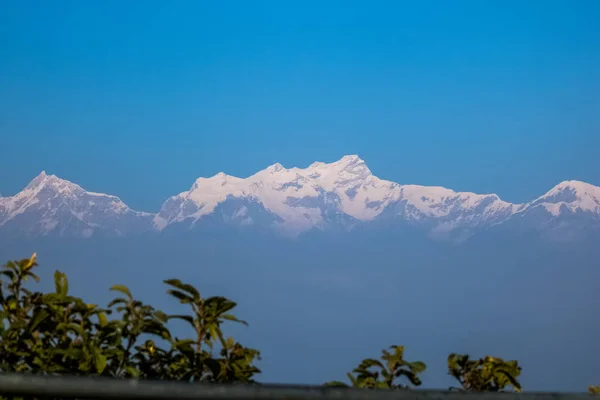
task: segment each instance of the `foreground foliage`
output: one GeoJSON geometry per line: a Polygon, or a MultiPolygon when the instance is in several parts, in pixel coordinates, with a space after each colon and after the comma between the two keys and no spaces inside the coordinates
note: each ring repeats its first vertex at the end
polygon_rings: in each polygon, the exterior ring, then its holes
{"type": "MultiPolygon", "coordinates": [[[[419,387],[422,383],[418,375],[426,370],[426,364],[420,361],[412,362],[404,361],[404,346],[393,345],[389,348],[394,351],[391,353],[387,350],[382,350],[381,360],[373,359],[369,358],[365,359],[352,371],[356,376],[351,373],[346,373],[351,383],[351,387],[358,388],[381,389],[405,389],[410,386],[397,383],[395,381],[405,376],[411,384],[419,387]]],[[[336,381],[326,383],[327,386],[348,387],[346,383],[336,381]]]]}
{"type": "Polygon", "coordinates": [[[156,379],[173,379],[194,382],[254,382],[253,376],[261,371],[253,364],[259,357],[259,351],[247,348],[222,334],[221,326],[224,321],[242,322],[229,312],[236,307],[236,303],[224,297],[203,298],[193,286],[174,279],[164,281],[169,287],[168,293],[188,307],[188,314],[168,315],[134,298],[129,289],[121,284],[110,288],[121,295],[102,308],[69,294],[69,284],[66,275],[57,270],[54,275],[55,293],[32,292],[23,286],[30,279],[40,281],[34,271],[37,264],[35,254],[29,259],[10,262],[1,269],[0,298],[0,371],[107,376],[125,378],[156,379]],[[183,339],[173,336],[167,326],[170,319],[179,319],[189,323],[193,338],[183,339]],[[112,320],[109,315],[117,315],[112,320]]]}
{"type": "Polygon", "coordinates": [[[522,388],[517,379],[521,372],[521,368],[516,360],[504,361],[503,359],[489,356],[476,360],[470,360],[468,355],[449,354],[448,363],[449,374],[455,378],[461,385],[460,390],[469,391],[486,391],[497,392],[502,390],[511,384],[516,392],[521,392],[522,388]]]}

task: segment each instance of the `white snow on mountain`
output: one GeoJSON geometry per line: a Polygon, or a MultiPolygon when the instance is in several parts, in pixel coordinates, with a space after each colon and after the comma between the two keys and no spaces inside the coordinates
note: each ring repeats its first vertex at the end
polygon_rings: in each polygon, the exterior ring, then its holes
{"type": "Polygon", "coordinates": [[[497,222],[518,210],[521,206],[504,202],[495,195],[480,195],[473,193],[459,193],[440,187],[429,187],[413,185],[402,185],[380,179],[373,175],[364,161],[355,155],[348,155],[333,163],[316,162],[305,168],[286,168],[277,163],[247,178],[239,178],[220,173],[210,178],[199,178],[189,190],[169,199],[155,218],[155,226],[160,230],[171,224],[186,221],[198,222],[203,216],[211,214],[219,204],[230,198],[246,198],[262,204],[264,208],[282,219],[278,227],[289,233],[297,233],[326,225],[324,210],[327,202],[334,206],[339,212],[360,221],[373,221],[384,214],[389,217],[397,217],[412,221],[438,220],[435,228],[439,231],[448,231],[461,226],[473,227],[488,222],[497,222]],[[390,213],[385,210],[395,209],[390,213]]]}
{"type": "Polygon", "coordinates": [[[0,198],[0,229],[16,233],[23,233],[31,235],[46,235],[54,232],[60,235],[91,236],[98,231],[119,236],[149,228],[153,214],[142,213],[131,210],[117,197],[99,193],[88,192],[75,184],[52,175],[48,175],[43,171],[23,190],[14,196],[0,198]]]}
{"type": "Polygon", "coordinates": [[[216,206],[228,198],[245,198],[260,202],[266,209],[281,218],[284,226],[294,231],[303,231],[324,223],[319,198],[323,202],[333,202],[340,212],[359,220],[371,220],[388,204],[398,198],[400,192],[397,184],[375,178],[362,159],[355,156],[345,156],[339,161],[328,164],[316,162],[305,168],[293,168],[287,169],[277,163],[245,179],[220,173],[210,178],[199,178],[189,190],[171,198],[167,201],[155,219],[155,224],[158,229],[162,229],[168,225],[188,219],[196,221],[202,217],[213,212],[216,206]],[[367,207],[368,202],[378,202],[376,206],[367,207]]]}
{"type": "Polygon", "coordinates": [[[15,234],[40,235],[54,234],[80,236],[90,236],[95,234],[124,235],[164,230],[171,225],[190,229],[202,223],[262,226],[292,236],[314,229],[352,229],[360,224],[379,223],[405,224],[423,229],[433,237],[460,236],[464,239],[479,230],[499,225],[517,217],[521,226],[535,220],[536,226],[550,226],[546,220],[576,213],[578,217],[589,215],[600,222],[600,188],[583,182],[575,181],[562,182],[541,197],[525,204],[514,204],[501,200],[497,195],[455,191],[441,187],[412,185],[403,185],[377,178],[362,159],[355,155],[348,155],[332,163],[316,162],[305,168],[286,168],[277,163],[246,178],[234,177],[221,172],[209,178],[198,178],[189,190],[168,199],[157,214],[144,213],[131,210],[117,197],[99,193],[87,192],[78,185],[43,172],[22,191],[14,196],[0,198],[0,232],[10,232],[15,234]]]}
{"type": "Polygon", "coordinates": [[[600,187],[595,186],[584,182],[572,180],[561,182],[545,194],[532,202],[528,204],[527,210],[539,207],[541,207],[554,216],[558,216],[562,213],[566,211],[573,213],[578,212],[588,212],[600,215],[600,187]]]}

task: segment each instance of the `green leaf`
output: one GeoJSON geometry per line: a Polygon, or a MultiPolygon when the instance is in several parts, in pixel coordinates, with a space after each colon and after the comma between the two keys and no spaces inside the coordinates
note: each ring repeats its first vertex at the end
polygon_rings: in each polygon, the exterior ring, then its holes
{"type": "Polygon", "coordinates": [[[105,313],[103,312],[101,312],[97,314],[100,326],[103,327],[105,327],[108,323],[107,317],[105,313]]]}
{"type": "Polygon", "coordinates": [[[167,293],[178,299],[179,299],[182,304],[189,304],[194,302],[193,298],[190,296],[180,291],[171,289],[167,291],[167,293]]]}
{"type": "Polygon", "coordinates": [[[14,280],[15,276],[15,272],[11,270],[4,270],[0,272],[0,274],[7,276],[11,281],[14,280]]]}
{"type": "Polygon", "coordinates": [[[193,340],[189,339],[184,339],[186,340],[179,340],[175,341],[174,346],[179,349],[183,351],[189,350],[193,350],[191,346],[192,346],[197,343],[193,340]]]}
{"type": "Polygon", "coordinates": [[[60,330],[71,331],[81,336],[84,336],[84,332],[83,328],[79,325],[74,323],[61,323],[57,325],[56,329],[60,331],[60,330]]]}
{"type": "Polygon", "coordinates": [[[221,316],[222,319],[240,323],[245,325],[248,326],[248,323],[245,321],[239,319],[233,315],[229,314],[225,314],[221,316]]]}
{"type": "Polygon", "coordinates": [[[44,321],[49,315],[47,311],[43,309],[39,309],[34,315],[30,323],[30,324],[29,328],[31,332],[35,331],[40,323],[44,321]]]}
{"type": "Polygon", "coordinates": [[[221,339],[222,342],[222,333],[218,326],[214,325],[210,325],[209,327],[208,325],[208,330],[212,339],[215,341],[217,340],[215,339],[221,339]]]}
{"type": "Polygon", "coordinates": [[[163,312],[159,310],[155,311],[154,315],[159,321],[163,322],[167,322],[168,320],[168,315],[163,312]]]}
{"type": "Polygon", "coordinates": [[[95,365],[97,372],[101,374],[104,370],[106,366],[107,362],[107,358],[103,355],[98,352],[97,352],[94,357],[95,365]]]}
{"type": "Polygon", "coordinates": [[[124,294],[131,300],[133,299],[131,292],[127,286],[118,284],[116,285],[111,286],[110,290],[113,291],[118,291],[124,294]]]}
{"type": "Polygon", "coordinates": [[[16,272],[19,269],[17,264],[13,261],[9,261],[5,266],[5,268],[8,268],[16,272]]]}
{"type": "Polygon", "coordinates": [[[27,272],[27,275],[33,277],[34,280],[39,283],[40,281],[40,277],[34,273],[32,272],[27,272]]]}
{"type": "Polygon", "coordinates": [[[401,359],[404,355],[405,347],[401,345],[393,345],[389,348],[394,350],[394,355],[401,359]]]}
{"type": "Polygon", "coordinates": [[[117,304],[127,304],[128,302],[126,299],[122,298],[117,298],[108,303],[107,307],[111,308],[112,307],[117,304]]]}
{"type": "Polygon", "coordinates": [[[421,373],[425,371],[427,367],[425,363],[418,361],[410,363],[409,364],[409,368],[415,373],[421,373]]]}
{"type": "Polygon", "coordinates": [[[55,287],[55,291],[58,295],[62,296],[66,296],[68,292],[68,280],[65,274],[57,270],[56,270],[54,274],[55,287]]]}
{"type": "Polygon", "coordinates": [[[347,376],[351,382],[353,387],[357,387],[359,386],[359,382],[358,381],[352,374],[348,373],[347,372],[347,376]]]}
{"type": "Polygon", "coordinates": [[[33,253],[33,254],[26,262],[23,268],[23,271],[27,271],[38,264],[36,263],[37,253],[33,253]]]}
{"type": "Polygon", "coordinates": [[[415,386],[420,386],[422,383],[421,379],[414,373],[409,371],[404,371],[404,373],[403,375],[407,377],[411,383],[415,386]]]}
{"type": "Polygon", "coordinates": [[[189,284],[182,283],[179,279],[169,279],[164,281],[166,284],[181,290],[191,295],[193,300],[195,301],[199,301],[201,299],[200,294],[196,288],[189,284]]]}
{"type": "Polygon", "coordinates": [[[217,314],[222,314],[227,312],[236,307],[237,305],[236,303],[222,296],[214,296],[206,299],[205,302],[206,306],[215,310],[217,314]]]}

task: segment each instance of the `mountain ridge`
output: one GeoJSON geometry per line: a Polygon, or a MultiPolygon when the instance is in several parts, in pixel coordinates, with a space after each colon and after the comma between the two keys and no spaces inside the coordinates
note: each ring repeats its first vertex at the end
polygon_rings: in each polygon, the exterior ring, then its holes
{"type": "Polygon", "coordinates": [[[42,171],[21,191],[13,196],[0,198],[0,230],[14,234],[36,235],[48,233],[57,230],[64,236],[80,236],[87,237],[91,236],[96,232],[103,232],[108,235],[121,236],[143,232],[149,228],[153,214],[133,211],[123,202],[118,197],[106,194],[87,191],[78,185],[42,171]]]}
{"type": "Polygon", "coordinates": [[[459,192],[439,186],[405,185],[381,179],[374,175],[365,162],[358,155],[347,155],[331,163],[315,162],[304,168],[285,168],[281,163],[276,163],[245,178],[240,178],[220,172],[210,177],[198,177],[188,190],[168,198],[156,213],[134,211],[116,196],[86,191],[76,184],[42,172],[29,183],[25,189],[13,196],[0,198],[0,232],[12,226],[11,232],[33,235],[46,235],[58,229],[62,234],[91,235],[99,231],[115,236],[165,231],[177,226],[192,230],[210,219],[212,224],[240,227],[247,226],[262,226],[284,235],[295,237],[315,229],[322,230],[336,229],[351,230],[361,225],[392,221],[423,229],[434,238],[448,237],[458,232],[467,237],[481,229],[488,229],[512,219],[519,219],[533,212],[540,214],[539,218],[551,220],[582,214],[595,224],[600,221],[600,187],[574,180],[561,182],[541,196],[527,203],[516,204],[504,201],[497,194],[479,194],[471,192],[459,192]]]}

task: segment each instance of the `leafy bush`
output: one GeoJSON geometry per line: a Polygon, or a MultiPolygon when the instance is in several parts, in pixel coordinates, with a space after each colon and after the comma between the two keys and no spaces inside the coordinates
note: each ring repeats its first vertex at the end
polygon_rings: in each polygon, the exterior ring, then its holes
{"type": "Polygon", "coordinates": [[[449,354],[448,361],[449,374],[455,378],[461,385],[461,390],[470,391],[488,391],[495,392],[500,391],[511,384],[517,392],[521,392],[521,386],[517,380],[521,370],[516,360],[508,361],[498,358],[488,356],[478,360],[470,360],[468,355],[453,354],[449,354]]]}
{"type": "MultiPolygon", "coordinates": [[[[357,388],[384,389],[405,389],[409,386],[395,383],[395,379],[406,377],[413,386],[420,386],[422,382],[417,375],[426,370],[426,364],[420,361],[412,362],[404,361],[404,346],[398,346],[394,345],[389,348],[393,350],[393,354],[386,350],[382,350],[382,354],[381,361],[368,358],[363,360],[353,371],[356,375],[356,377],[350,373],[346,374],[350,380],[352,387],[357,388]]],[[[345,383],[337,381],[326,383],[326,386],[349,387],[345,383]]]]}
{"type": "Polygon", "coordinates": [[[594,394],[600,394],[600,386],[589,386],[588,389],[589,393],[594,394]]]}
{"type": "Polygon", "coordinates": [[[124,378],[159,379],[173,379],[194,382],[254,382],[253,376],[261,371],[253,363],[260,358],[257,350],[246,348],[232,339],[224,337],[221,326],[224,321],[244,323],[228,312],[236,307],[236,303],[224,297],[202,298],[195,288],[176,279],[163,281],[171,288],[167,292],[187,307],[192,313],[184,315],[168,315],[134,298],[129,289],[121,285],[115,285],[110,289],[124,295],[110,302],[105,309],[70,295],[67,276],[57,270],[54,275],[55,293],[32,292],[23,286],[29,279],[40,280],[33,270],[37,265],[35,253],[31,258],[7,263],[0,272],[0,372],[64,373],[82,375],[99,375],[124,378]],[[180,319],[188,322],[194,334],[192,340],[173,337],[166,324],[170,319],[180,319]],[[219,349],[217,357],[213,354],[215,346],[219,349]],[[111,313],[119,317],[109,320],[111,313]]]}

